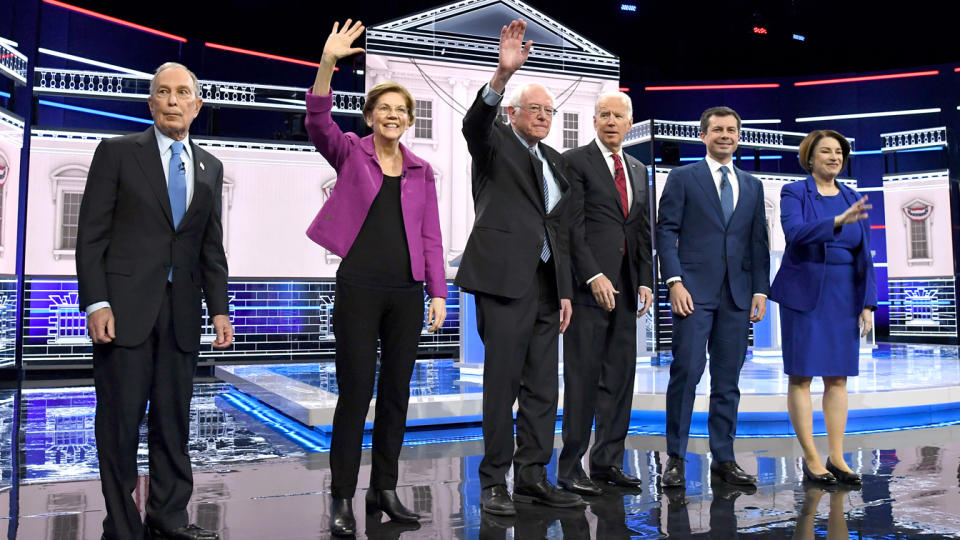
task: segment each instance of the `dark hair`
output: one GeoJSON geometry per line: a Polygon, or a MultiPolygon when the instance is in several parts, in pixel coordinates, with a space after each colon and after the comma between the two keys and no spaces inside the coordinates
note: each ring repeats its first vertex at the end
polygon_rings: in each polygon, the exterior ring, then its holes
{"type": "Polygon", "coordinates": [[[713,116],[735,116],[737,123],[737,130],[740,131],[741,127],[741,118],[737,112],[731,108],[724,106],[718,106],[709,108],[702,113],[700,120],[700,129],[701,133],[706,133],[709,127],[709,119],[713,116]]]}
{"type": "Polygon", "coordinates": [[[800,166],[808,173],[812,172],[811,162],[813,153],[820,141],[825,138],[832,138],[838,141],[842,149],[844,165],[846,163],[851,150],[851,146],[844,136],[838,132],[833,130],[815,130],[808,134],[799,145],[798,158],[800,166]]]}
{"type": "Polygon", "coordinates": [[[386,81],[377,84],[368,92],[366,98],[362,112],[365,118],[372,114],[377,102],[381,96],[387,93],[394,92],[400,94],[405,100],[408,111],[408,117],[409,125],[413,126],[415,118],[415,101],[411,93],[403,86],[398,83],[390,81],[386,81]]]}

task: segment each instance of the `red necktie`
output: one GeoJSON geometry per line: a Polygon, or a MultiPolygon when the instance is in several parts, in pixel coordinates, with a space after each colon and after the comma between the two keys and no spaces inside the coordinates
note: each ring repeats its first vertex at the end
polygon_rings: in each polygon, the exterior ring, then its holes
{"type": "Polygon", "coordinates": [[[617,153],[613,153],[612,155],[614,162],[614,177],[616,186],[619,193],[621,203],[624,217],[627,217],[629,212],[629,207],[626,182],[626,175],[620,157],[617,153]]]}

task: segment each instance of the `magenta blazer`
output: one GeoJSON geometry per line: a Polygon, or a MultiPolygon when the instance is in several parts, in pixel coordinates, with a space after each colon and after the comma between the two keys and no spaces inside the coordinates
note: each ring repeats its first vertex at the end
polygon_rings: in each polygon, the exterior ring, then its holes
{"type": "MultiPolygon", "coordinates": [[[[306,231],[308,237],[341,258],[346,256],[359,233],[371,206],[382,185],[383,175],[375,152],[373,135],[362,138],[353,133],[343,133],[331,117],[332,95],[320,96],[313,94],[311,87],[306,96],[307,112],[305,124],[311,140],[317,149],[338,173],[336,185],[330,196],[306,231]]],[[[416,281],[425,281],[428,296],[445,298],[447,294],[435,178],[431,166],[400,143],[403,160],[401,187],[401,206],[413,277],[416,281]]]]}

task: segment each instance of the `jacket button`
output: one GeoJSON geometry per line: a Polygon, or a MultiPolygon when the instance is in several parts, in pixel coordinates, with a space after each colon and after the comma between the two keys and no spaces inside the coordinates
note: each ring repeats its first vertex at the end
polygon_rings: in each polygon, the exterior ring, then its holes
{"type": "Polygon", "coordinates": [[[620,249],[619,247],[619,252],[622,254],[626,253],[625,252],[625,250],[622,246],[620,249]]]}

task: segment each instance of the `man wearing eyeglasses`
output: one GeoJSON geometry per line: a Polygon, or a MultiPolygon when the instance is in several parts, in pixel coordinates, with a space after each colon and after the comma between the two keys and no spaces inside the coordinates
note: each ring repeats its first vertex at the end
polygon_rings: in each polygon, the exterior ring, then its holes
{"type": "Polygon", "coordinates": [[[564,219],[570,190],[560,154],[540,141],[548,135],[555,110],[553,97],[545,87],[531,82],[513,89],[508,106],[509,126],[497,121],[498,107],[510,78],[525,63],[533,42],[522,43],[526,24],[517,19],[501,31],[498,66],[491,80],[480,92],[464,118],[463,131],[473,162],[472,187],[476,216],[455,283],[476,296],[477,328],[485,347],[483,386],[483,430],[485,453],[478,470],[482,486],[481,505],[485,512],[497,515],[515,515],[514,502],[534,502],[560,508],[584,504],[578,495],[558,489],[546,479],[545,468],[552,455],[558,398],[558,336],[570,322],[572,289],[568,256],[568,231],[564,219]],[[514,491],[512,500],[504,479],[512,462],[514,469],[514,491]],[[514,453],[512,405],[517,400],[516,449],[514,453]]]}

